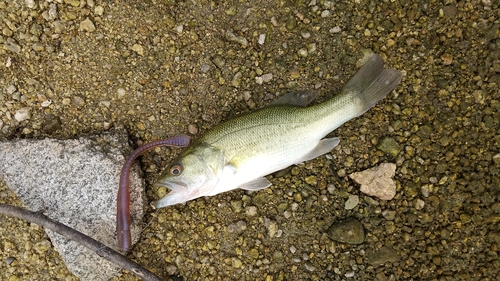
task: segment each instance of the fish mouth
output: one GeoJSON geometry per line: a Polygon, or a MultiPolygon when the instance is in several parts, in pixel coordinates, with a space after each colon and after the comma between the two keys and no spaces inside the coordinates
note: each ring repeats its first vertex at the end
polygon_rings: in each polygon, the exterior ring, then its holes
{"type": "Polygon", "coordinates": [[[183,182],[174,182],[170,180],[159,180],[152,185],[158,187],[167,187],[171,191],[158,200],[151,203],[151,206],[155,209],[157,209],[171,205],[185,202],[184,200],[180,199],[184,193],[186,193],[188,186],[183,182]]]}
{"type": "Polygon", "coordinates": [[[159,180],[152,185],[155,187],[165,187],[169,189],[173,192],[177,192],[188,188],[187,184],[186,184],[183,182],[176,182],[169,180],[159,180]]]}

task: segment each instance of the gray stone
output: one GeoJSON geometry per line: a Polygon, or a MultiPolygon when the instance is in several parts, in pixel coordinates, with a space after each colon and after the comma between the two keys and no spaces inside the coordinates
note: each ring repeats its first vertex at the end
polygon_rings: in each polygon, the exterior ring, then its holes
{"type": "Polygon", "coordinates": [[[5,45],[7,49],[15,53],[19,53],[21,49],[21,48],[14,39],[13,39],[9,37],[5,42],[5,45]]]}
{"type": "Polygon", "coordinates": [[[333,240],[338,242],[350,244],[362,244],[365,240],[365,233],[363,225],[357,219],[353,218],[347,218],[343,220],[338,221],[331,225],[327,231],[328,237],[333,240]]]}
{"type": "Polygon", "coordinates": [[[396,157],[399,153],[401,151],[401,147],[398,143],[397,141],[392,138],[388,137],[384,137],[377,145],[377,149],[378,149],[392,156],[392,157],[396,157]]]}
{"type": "Polygon", "coordinates": [[[367,260],[369,264],[375,267],[383,265],[386,263],[391,262],[396,262],[400,259],[397,253],[393,248],[386,246],[385,246],[368,254],[367,255],[367,260]]]}
{"type": "MultiPolygon", "coordinates": [[[[116,205],[116,198],[121,168],[125,160],[124,151],[130,152],[127,135],[124,130],[115,130],[112,132],[92,137],[69,140],[44,139],[42,140],[26,139],[0,142],[0,176],[11,190],[15,192],[22,201],[26,208],[32,211],[42,211],[49,217],[74,228],[117,250],[117,243],[115,239],[116,205]]],[[[65,261],[68,268],[82,280],[107,280],[121,269],[96,255],[97,254],[75,242],[67,239],[52,231],[46,230],[55,248],[65,261]]],[[[144,206],[143,191],[143,183],[138,170],[135,166],[131,178],[131,209],[132,219],[135,223],[132,227],[132,237],[136,240],[140,232],[144,206]]]]}
{"type": "Polygon", "coordinates": [[[241,220],[239,221],[238,221],[229,225],[228,224],[227,230],[228,228],[228,232],[233,233],[240,233],[244,231],[247,227],[247,225],[245,221],[241,220]]]}

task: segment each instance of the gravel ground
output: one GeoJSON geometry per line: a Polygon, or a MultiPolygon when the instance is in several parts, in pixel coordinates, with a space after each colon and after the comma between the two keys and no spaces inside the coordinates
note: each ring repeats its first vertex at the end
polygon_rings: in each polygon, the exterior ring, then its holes
{"type": "MultiPolygon", "coordinates": [[[[387,65],[401,71],[405,77],[396,91],[367,113],[336,130],[335,135],[341,137],[341,145],[329,155],[268,176],[274,186],[252,194],[239,190],[147,213],[145,222],[151,223],[129,255],[161,276],[176,276],[177,280],[498,280],[500,276],[500,201],[500,90],[500,11],[498,1],[353,1],[337,3],[323,0],[270,1],[201,1],[0,0],[0,139],[49,137],[67,139],[103,132],[116,125],[126,126],[134,146],[179,133],[199,134],[230,117],[265,105],[278,96],[296,89],[319,89],[319,102],[333,95],[356,72],[358,61],[368,49],[383,56],[387,65]],[[382,201],[362,194],[348,175],[385,162],[396,163],[397,195],[392,201],[382,201]],[[328,235],[331,224],[359,221],[366,236],[361,244],[334,242],[328,235]],[[360,203],[345,210],[345,202],[356,194],[360,203]]],[[[0,216],[0,280],[77,280],[66,268],[40,226],[0,216]]],[[[179,150],[160,148],[140,158],[147,182],[151,184],[179,150]]],[[[2,184],[0,202],[20,205],[14,194],[2,184]]],[[[150,185],[146,191],[149,201],[157,199],[160,192],[150,185]]],[[[129,272],[113,280],[136,280],[129,272]]]]}

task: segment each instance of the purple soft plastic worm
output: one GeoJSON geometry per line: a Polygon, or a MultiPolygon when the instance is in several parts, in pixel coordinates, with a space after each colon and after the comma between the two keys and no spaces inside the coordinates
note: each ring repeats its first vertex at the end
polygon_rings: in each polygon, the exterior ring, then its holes
{"type": "Polygon", "coordinates": [[[119,250],[126,251],[130,250],[132,243],[130,228],[131,223],[130,210],[129,178],[130,171],[135,159],[144,152],[152,148],[163,146],[167,146],[184,147],[188,145],[190,141],[190,137],[182,134],[166,139],[151,142],[141,146],[134,151],[131,154],[124,164],[121,172],[118,192],[117,197],[117,206],[116,227],[119,250]]]}

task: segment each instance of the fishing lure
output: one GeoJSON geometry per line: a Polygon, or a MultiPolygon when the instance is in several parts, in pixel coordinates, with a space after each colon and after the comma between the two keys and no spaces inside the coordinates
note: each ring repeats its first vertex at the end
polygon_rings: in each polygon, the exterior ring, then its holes
{"type": "Polygon", "coordinates": [[[154,148],[164,146],[184,147],[188,145],[190,141],[190,137],[181,133],[180,135],[165,139],[151,142],[141,146],[134,151],[132,153],[123,165],[120,177],[119,187],[117,197],[117,205],[116,228],[119,249],[126,252],[131,249],[132,243],[130,227],[131,223],[130,209],[129,176],[132,166],[136,158],[148,150],[154,148]]]}

